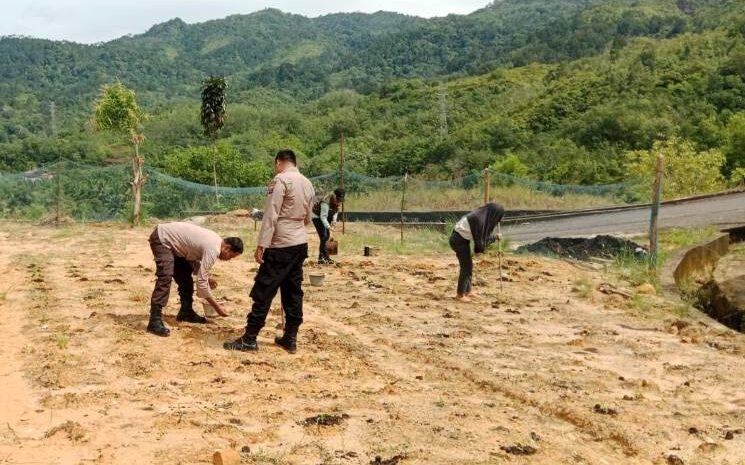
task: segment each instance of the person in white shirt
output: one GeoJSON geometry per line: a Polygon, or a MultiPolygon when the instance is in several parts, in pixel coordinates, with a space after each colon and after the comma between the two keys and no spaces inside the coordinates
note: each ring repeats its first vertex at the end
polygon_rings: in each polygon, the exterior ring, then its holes
{"type": "Polygon", "coordinates": [[[464,302],[468,302],[472,293],[473,260],[471,254],[471,242],[474,242],[474,254],[482,254],[488,246],[497,240],[497,235],[494,231],[504,214],[504,208],[495,203],[488,203],[483,206],[462,217],[455,225],[450,241],[451,248],[455,251],[460,267],[457,290],[457,299],[464,302]]]}
{"type": "Polygon", "coordinates": [[[339,211],[344,201],[345,195],[345,190],[341,188],[337,188],[330,195],[318,197],[314,203],[312,219],[320,240],[318,264],[334,264],[333,260],[329,256],[326,245],[330,238],[333,225],[336,223],[339,211]]]}

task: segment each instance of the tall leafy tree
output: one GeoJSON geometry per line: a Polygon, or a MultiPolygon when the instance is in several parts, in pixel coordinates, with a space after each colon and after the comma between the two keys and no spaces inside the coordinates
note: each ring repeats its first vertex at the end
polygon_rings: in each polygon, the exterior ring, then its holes
{"type": "Polygon", "coordinates": [[[134,91],[125,86],[120,82],[105,85],[101,88],[100,95],[95,105],[92,123],[94,129],[115,134],[127,138],[134,148],[132,163],[133,177],[130,183],[133,195],[133,208],[132,221],[134,225],[139,225],[141,220],[141,208],[142,188],[148,178],[143,173],[144,158],[140,156],[140,146],[145,140],[143,129],[143,124],[147,117],[146,113],[140,108],[134,91]]]}
{"type": "Polygon", "coordinates": [[[225,123],[226,107],[226,93],[227,85],[223,76],[212,76],[202,81],[200,121],[204,130],[204,135],[212,141],[213,147],[213,176],[214,180],[216,201],[219,205],[219,200],[217,176],[217,150],[216,141],[225,123]]]}

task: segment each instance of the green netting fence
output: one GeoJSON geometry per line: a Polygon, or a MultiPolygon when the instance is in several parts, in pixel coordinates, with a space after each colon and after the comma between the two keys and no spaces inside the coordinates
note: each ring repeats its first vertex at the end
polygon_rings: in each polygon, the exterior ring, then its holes
{"type": "MultiPolygon", "coordinates": [[[[633,184],[617,184],[598,186],[578,186],[554,184],[516,177],[501,173],[477,171],[456,179],[446,180],[425,180],[414,176],[372,177],[345,171],[343,176],[337,172],[310,178],[317,191],[326,193],[343,184],[348,191],[346,211],[399,211],[403,205],[406,211],[468,210],[482,204],[486,195],[512,209],[569,209],[622,203],[632,189],[633,184]]],[[[8,219],[26,219],[35,220],[58,217],[84,221],[129,220],[132,211],[130,181],[131,165],[91,166],[64,160],[21,173],[0,173],[0,217],[8,219]]],[[[239,209],[263,208],[266,186],[230,187],[204,185],[171,176],[151,167],[144,167],[148,178],[143,191],[143,212],[146,217],[177,218],[205,212],[221,212],[239,209]]]]}

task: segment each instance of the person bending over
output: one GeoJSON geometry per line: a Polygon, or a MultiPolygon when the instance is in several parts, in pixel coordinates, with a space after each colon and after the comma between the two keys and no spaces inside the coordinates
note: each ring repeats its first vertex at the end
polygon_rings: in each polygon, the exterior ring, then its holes
{"type": "Polygon", "coordinates": [[[472,285],[473,263],[471,252],[471,242],[474,242],[474,254],[480,254],[485,252],[486,248],[498,238],[494,231],[504,214],[503,207],[495,203],[489,203],[462,217],[455,225],[450,241],[451,248],[455,251],[460,267],[457,290],[457,299],[465,302],[469,301],[472,294],[472,285]]]}
{"type": "Polygon", "coordinates": [[[342,188],[337,188],[334,192],[328,195],[317,198],[313,208],[313,216],[312,214],[313,223],[320,239],[318,264],[334,264],[333,260],[330,257],[326,245],[330,238],[333,227],[337,220],[339,210],[344,201],[346,191],[342,188]]]}
{"type": "Polygon", "coordinates": [[[223,307],[213,299],[211,292],[217,285],[216,281],[210,277],[209,271],[217,260],[229,260],[243,254],[243,243],[240,238],[230,237],[223,239],[211,230],[187,222],[172,222],[158,225],[151,234],[149,240],[156,265],[156,280],[151,299],[150,319],[146,331],[159,336],[169,336],[170,331],[162,322],[162,310],[168,303],[172,279],[176,281],[180,298],[180,309],[177,315],[177,321],[196,323],[206,323],[206,318],[197,314],[193,308],[194,283],[192,273],[197,276],[197,296],[206,299],[219,315],[228,316],[223,307]]]}

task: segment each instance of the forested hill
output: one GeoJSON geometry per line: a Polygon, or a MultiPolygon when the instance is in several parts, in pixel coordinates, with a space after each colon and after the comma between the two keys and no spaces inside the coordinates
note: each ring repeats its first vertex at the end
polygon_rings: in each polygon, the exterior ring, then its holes
{"type": "Polygon", "coordinates": [[[366,94],[392,78],[409,77],[430,78],[488,72],[496,66],[518,66],[533,62],[553,62],[595,54],[616,42],[635,36],[670,37],[700,27],[695,2],[663,0],[504,0],[465,16],[454,15],[426,20],[392,13],[360,14],[335,14],[312,19],[271,9],[192,25],[177,19],[152,27],[147,33],[90,46],[24,38],[7,38],[0,40],[0,98],[5,100],[27,91],[41,99],[56,98],[63,104],[84,103],[102,83],[118,78],[141,92],[145,91],[163,99],[193,95],[196,83],[208,73],[230,76],[233,89],[238,91],[259,85],[275,87],[300,97],[317,97],[334,88],[351,88],[366,94]]]}
{"type": "MultiPolygon", "coordinates": [[[[691,173],[709,172],[707,188],[719,187],[740,168],[745,175],[745,2],[738,0],[505,0],[466,15],[424,19],[391,13],[330,15],[312,19],[270,10],[191,25],[177,19],[155,26],[144,34],[93,45],[20,38],[0,38],[0,171],[22,170],[63,156],[93,163],[125,157],[128,149],[93,133],[85,126],[100,85],[117,80],[134,89],[151,116],[145,127],[147,160],[172,174],[200,182],[212,182],[212,162],[198,123],[199,84],[210,74],[227,76],[229,105],[217,166],[232,167],[219,177],[227,185],[256,185],[268,177],[266,157],[282,145],[296,148],[310,174],[330,171],[336,165],[339,133],[345,133],[351,169],[373,175],[398,175],[407,171],[433,178],[448,178],[490,165],[504,172],[553,182],[585,184],[622,181],[645,170],[644,159],[656,149],[688,154],[691,173]],[[447,123],[447,134],[441,134],[442,117],[447,123]],[[55,102],[54,120],[49,107],[55,102]]],[[[704,182],[699,179],[681,182],[695,190],[704,182]]]]}

